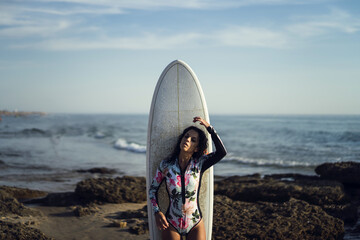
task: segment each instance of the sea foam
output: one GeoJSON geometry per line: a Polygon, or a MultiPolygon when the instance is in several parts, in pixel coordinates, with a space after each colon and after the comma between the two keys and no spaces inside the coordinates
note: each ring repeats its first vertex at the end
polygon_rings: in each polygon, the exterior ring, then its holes
{"type": "Polygon", "coordinates": [[[135,143],[130,143],[125,140],[126,139],[120,138],[115,142],[114,147],[121,150],[126,150],[131,152],[140,153],[146,153],[146,146],[143,146],[139,144],[135,143]]]}
{"type": "Polygon", "coordinates": [[[231,156],[226,158],[221,162],[229,162],[233,163],[249,165],[258,166],[287,167],[315,167],[316,165],[317,164],[312,164],[308,162],[293,161],[289,160],[275,159],[254,159],[243,157],[235,156],[231,156]]]}

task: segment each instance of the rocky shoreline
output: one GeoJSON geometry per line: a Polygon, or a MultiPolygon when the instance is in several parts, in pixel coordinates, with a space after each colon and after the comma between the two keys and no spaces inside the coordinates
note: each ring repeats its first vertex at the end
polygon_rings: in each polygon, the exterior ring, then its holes
{"type": "MultiPolygon", "coordinates": [[[[345,239],[360,239],[359,211],[360,207],[360,163],[352,162],[322,164],[315,169],[317,175],[309,176],[294,174],[275,174],[262,177],[257,174],[249,176],[217,177],[214,186],[214,206],[213,239],[217,240],[224,239],[345,239]]],[[[44,232],[41,223],[45,213],[41,209],[53,207],[64,208],[66,213],[49,215],[55,217],[65,216],[76,219],[84,219],[96,216],[103,216],[98,220],[106,225],[106,229],[119,229],[114,233],[130,239],[148,239],[145,177],[126,177],[88,179],[78,183],[75,191],[66,193],[50,193],[4,186],[0,186],[0,239],[57,239],[51,230],[44,232]],[[118,211],[119,207],[130,203],[137,204],[137,210],[118,211]],[[104,212],[107,206],[114,206],[113,210],[104,212]],[[41,208],[27,207],[37,205],[41,208]]]]}

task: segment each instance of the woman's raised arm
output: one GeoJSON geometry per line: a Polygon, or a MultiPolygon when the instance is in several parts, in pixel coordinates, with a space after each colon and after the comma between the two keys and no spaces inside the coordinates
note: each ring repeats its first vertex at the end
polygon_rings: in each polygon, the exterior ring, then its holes
{"type": "Polygon", "coordinates": [[[203,165],[202,170],[203,171],[204,171],[212,166],[221,160],[227,153],[226,149],[220,138],[212,126],[206,121],[200,117],[194,117],[193,123],[199,121],[201,125],[205,126],[207,130],[210,134],[215,146],[215,152],[210,153],[207,158],[203,165]]]}

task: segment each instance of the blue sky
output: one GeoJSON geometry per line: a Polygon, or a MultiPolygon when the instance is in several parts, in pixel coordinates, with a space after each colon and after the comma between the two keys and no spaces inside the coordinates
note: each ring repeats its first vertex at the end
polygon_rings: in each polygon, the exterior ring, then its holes
{"type": "Polygon", "coordinates": [[[101,0],[67,0],[11,1],[1,0],[0,5],[0,109],[70,113],[148,113],[154,88],[163,69],[173,60],[180,59],[188,63],[196,73],[203,87],[210,114],[360,114],[360,1],[356,0],[191,0],[129,1],[101,0]]]}

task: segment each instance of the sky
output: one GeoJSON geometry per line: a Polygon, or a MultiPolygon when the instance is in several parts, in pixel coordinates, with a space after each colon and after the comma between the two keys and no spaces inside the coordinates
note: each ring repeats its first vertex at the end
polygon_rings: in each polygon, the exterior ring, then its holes
{"type": "Polygon", "coordinates": [[[195,72],[202,86],[210,114],[360,114],[360,1],[356,0],[186,0],[179,1],[165,0],[0,0],[0,110],[39,111],[54,113],[148,113],[154,89],[161,73],[168,64],[177,58],[185,61],[195,72]]]}

